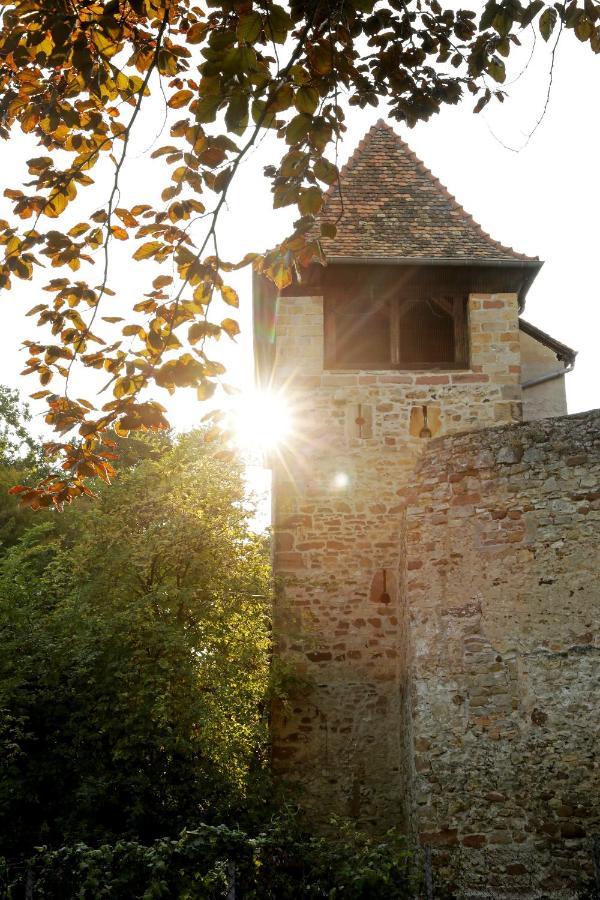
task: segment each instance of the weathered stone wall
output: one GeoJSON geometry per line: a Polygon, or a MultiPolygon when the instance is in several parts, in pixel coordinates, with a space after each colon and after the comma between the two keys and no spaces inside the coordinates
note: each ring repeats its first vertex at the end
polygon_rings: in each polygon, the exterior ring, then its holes
{"type": "MultiPolygon", "coordinates": [[[[561,416],[567,414],[567,405],[565,385],[565,377],[564,376],[523,389],[523,420],[530,421],[557,416],[561,416]]],[[[559,372],[565,366],[557,358],[556,353],[535,339],[530,335],[521,330],[519,334],[521,357],[522,383],[553,372],[559,372]]]]}
{"type": "Polygon", "coordinates": [[[306,680],[306,689],[298,689],[290,703],[273,711],[273,751],[276,768],[302,785],[305,805],[321,815],[348,814],[378,829],[405,825],[410,808],[407,798],[411,768],[409,707],[406,700],[408,665],[405,593],[404,507],[399,495],[413,479],[414,464],[426,441],[418,437],[423,425],[423,405],[427,405],[429,429],[436,435],[519,421],[521,412],[517,295],[471,296],[469,303],[471,369],[458,372],[328,372],[323,370],[323,305],[320,297],[278,299],[275,387],[284,386],[292,407],[295,426],[290,448],[274,461],[274,498],[275,570],[284,583],[275,611],[275,647],[278,663],[306,680]]]}
{"type": "Polygon", "coordinates": [[[412,800],[421,840],[438,848],[438,862],[456,873],[464,896],[573,897],[582,877],[593,875],[590,838],[600,832],[600,646],[598,568],[600,536],[600,413],[596,412],[432,440],[417,467],[414,489],[408,492],[406,601],[410,609],[411,674],[416,775],[412,800]]]}

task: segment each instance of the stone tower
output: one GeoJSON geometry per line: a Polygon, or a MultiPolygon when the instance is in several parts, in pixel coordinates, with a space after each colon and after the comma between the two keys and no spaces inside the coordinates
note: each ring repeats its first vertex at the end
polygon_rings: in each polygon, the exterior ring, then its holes
{"type": "MultiPolygon", "coordinates": [[[[277,663],[293,676],[291,698],[273,711],[273,757],[276,770],[299,785],[301,802],[318,819],[342,813],[379,832],[393,825],[414,833],[455,836],[459,833],[431,799],[430,761],[425,751],[432,745],[422,726],[439,716],[441,756],[458,738],[442,726],[452,694],[428,708],[432,665],[441,682],[456,683],[454,649],[442,662],[445,634],[438,622],[438,581],[461,555],[461,545],[438,547],[439,532],[422,532],[410,520],[411,507],[436,524],[435,498],[456,481],[439,521],[467,524],[479,499],[461,473],[429,476],[419,461],[439,445],[443,464],[450,436],[486,429],[499,435],[523,420],[523,370],[535,355],[537,381],[554,390],[552,412],[565,413],[562,376],[573,364],[575,352],[531,326],[524,337],[519,315],[541,262],[499,244],[482,230],[389,126],[380,121],[368,132],[341,173],[342,207],[337,189],[329,193],[323,215],[330,221],[340,217],[337,238],[323,241],[327,265],[309,270],[302,281],[277,296],[261,278],[255,281],[255,347],[260,383],[285,392],[295,421],[292,437],[273,458],[274,567],[282,585],[273,620],[277,663]]],[[[524,538],[520,522],[506,515],[493,525],[517,545],[524,538]]],[[[477,645],[469,601],[469,573],[463,573],[467,631],[477,645]]],[[[493,680],[500,665],[492,654],[481,677],[493,680]]],[[[530,401],[528,418],[536,418],[536,403],[530,401]]]]}

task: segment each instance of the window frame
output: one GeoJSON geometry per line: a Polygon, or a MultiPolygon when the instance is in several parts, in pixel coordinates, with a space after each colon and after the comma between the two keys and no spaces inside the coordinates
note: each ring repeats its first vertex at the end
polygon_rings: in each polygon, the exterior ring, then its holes
{"type": "Polygon", "coordinates": [[[450,371],[470,369],[468,298],[466,294],[449,295],[442,292],[432,291],[426,294],[398,295],[391,296],[387,300],[390,312],[390,329],[389,358],[378,363],[373,363],[365,367],[357,366],[350,366],[345,362],[339,362],[336,357],[336,307],[345,301],[336,290],[335,294],[324,295],[324,368],[339,371],[450,371]],[[428,361],[408,362],[400,358],[400,343],[402,312],[403,304],[406,312],[415,304],[428,300],[434,301],[452,315],[454,326],[454,361],[428,361]]]}

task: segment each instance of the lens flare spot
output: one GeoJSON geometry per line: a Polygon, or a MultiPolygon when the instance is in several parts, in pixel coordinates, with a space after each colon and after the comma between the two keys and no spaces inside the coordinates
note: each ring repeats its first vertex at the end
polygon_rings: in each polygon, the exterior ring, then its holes
{"type": "Polygon", "coordinates": [[[344,472],[339,472],[335,474],[333,481],[333,485],[334,489],[338,490],[342,490],[346,489],[349,485],[350,481],[348,474],[344,472]]]}
{"type": "Polygon", "coordinates": [[[243,449],[263,451],[271,451],[282,445],[291,434],[292,426],[290,410],[284,394],[278,392],[253,390],[241,394],[231,414],[232,428],[236,443],[243,449]]]}

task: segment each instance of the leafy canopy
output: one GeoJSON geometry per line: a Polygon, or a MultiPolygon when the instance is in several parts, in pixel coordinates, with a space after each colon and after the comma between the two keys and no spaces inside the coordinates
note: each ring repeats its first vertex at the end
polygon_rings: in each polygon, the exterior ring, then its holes
{"type": "Polygon", "coordinates": [[[109,479],[113,470],[112,434],[168,428],[156,389],[195,388],[200,399],[210,398],[224,369],[208,352],[221,335],[234,339],[240,329],[234,317],[210,318],[216,295],[235,310],[239,298],[227,281],[231,270],[251,264],[281,287],[289,283],[298,267],[320,257],[319,235],[334,236],[337,222],[325,221],[314,227],[326,190],[337,186],[334,145],[343,132],[346,107],[388,103],[390,117],[414,125],[471,92],[478,112],[494,95],[502,100],[507,60],[524,28],[535,27],[545,41],[569,28],[595,52],[600,51],[600,4],[594,0],[548,3],[543,0],[488,0],[481,15],[438,0],[290,0],[288,6],[269,0],[39,0],[0,0],[1,135],[7,140],[17,126],[37,141],[40,152],[28,161],[30,181],[4,191],[12,206],[11,219],[0,222],[4,258],[0,266],[0,287],[9,288],[15,279],[32,279],[35,267],[45,265],[57,271],[43,288],[49,296],[32,306],[43,333],[25,342],[30,353],[25,372],[37,376],[42,387],[31,396],[47,399],[46,421],[59,435],[46,450],[62,460],[62,469],[33,490],[19,487],[22,501],[34,507],[61,505],[89,489],[89,478],[109,479]],[[295,206],[299,214],[293,235],[262,256],[252,252],[229,264],[218,255],[218,219],[243,159],[265,129],[277,134],[282,151],[265,170],[276,207],[295,206]],[[158,203],[143,196],[131,206],[120,205],[120,185],[132,134],[147,110],[149,92],[164,93],[171,114],[170,141],[152,152],[163,187],[158,203]],[[132,262],[161,268],[148,290],[124,303],[136,315],[106,316],[102,301],[115,293],[110,264],[114,241],[128,244],[132,262]],[[75,397],[72,392],[80,367],[104,371],[113,396],[106,402],[75,397]],[[100,207],[86,207],[86,193],[97,171],[109,167],[111,186],[100,207]],[[100,276],[78,278],[92,262],[99,262],[100,276]],[[108,342],[97,331],[101,319],[111,330],[108,342]]]}
{"type": "Polygon", "coordinates": [[[111,489],[100,487],[98,502],[74,504],[64,515],[31,515],[10,547],[0,550],[0,802],[0,856],[24,857],[37,845],[128,838],[144,841],[176,834],[183,826],[250,815],[265,760],[267,723],[265,714],[269,672],[269,568],[266,541],[251,532],[240,466],[215,459],[198,431],[173,444],[151,437],[128,449],[131,462],[111,489]]]}

